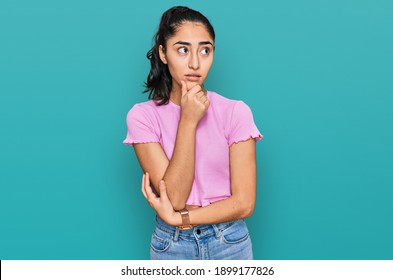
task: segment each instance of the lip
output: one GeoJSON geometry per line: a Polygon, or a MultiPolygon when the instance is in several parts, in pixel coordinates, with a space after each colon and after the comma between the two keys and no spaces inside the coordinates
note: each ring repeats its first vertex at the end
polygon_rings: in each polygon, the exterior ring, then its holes
{"type": "Polygon", "coordinates": [[[199,81],[201,77],[201,75],[195,74],[189,74],[185,75],[186,79],[190,81],[199,81]]]}

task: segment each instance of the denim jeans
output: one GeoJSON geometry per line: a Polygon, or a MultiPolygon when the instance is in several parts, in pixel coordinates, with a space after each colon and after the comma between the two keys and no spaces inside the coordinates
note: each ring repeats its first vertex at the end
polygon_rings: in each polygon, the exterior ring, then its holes
{"type": "Polygon", "coordinates": [[[156,226],[151,240],[150,257],[153,260],[245,260],[249,260],[253,259],[252,249],[252,245],[248,230],[244,220],[240,220],[210,225],[200,225],[188,230],[180,230],[173,226],[167,225],[162,219],[156,216],[156,226]]]}

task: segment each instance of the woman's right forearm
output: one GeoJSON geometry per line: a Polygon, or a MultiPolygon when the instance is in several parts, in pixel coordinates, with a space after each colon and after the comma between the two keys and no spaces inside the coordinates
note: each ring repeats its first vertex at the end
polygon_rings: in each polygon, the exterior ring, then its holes
{"type": "Polygon", "coordinates": [[[196,129],[199,122],[208,110],[210,103],[206,96],[206,93],[201,85],[195,85],[188,90],[185,82],[181,80],[181,97],[180,102],[181,110],[180,117],[174,150],[163,178],[166,183],[168,196],[175,210],[180,210],[184,208],[193,184],[195,170],[195,145],[196,129]]]}
{"type": "Polygon", "coordinates": [[[180,210],[184,208],[187,200],[190,193],[194,178],[195,166],[195,140],[197,123],[184,120],[181,118],[179,122],[176,139],[174,150],[163,178],[166,183],[168,196],[175,210],[180,210]]]}

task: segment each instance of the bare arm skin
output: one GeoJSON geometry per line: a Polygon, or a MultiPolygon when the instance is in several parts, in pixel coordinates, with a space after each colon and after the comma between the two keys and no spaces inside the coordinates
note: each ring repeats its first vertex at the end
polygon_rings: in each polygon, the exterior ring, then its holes
{"type": "Polygon", "coordinates": [[[158,187],[160,180],[164,180],[166,184],[166,193],[175,210],[180,210],[184,208],[188,197],[190,193],[194,178],[195,158],[195,138],[197,125],[206,112],[210,104],[209,100],[206,97],[201,86],[197,85],[187,91],[185,83],[182,83],[181,113],[179,122],[174,150],[171,160],[169,160],[159,143],[154,143],[134,144],[134,148],[139,162],[144,171],[149,173],[150,181],[159,195],[161,191],[158,187]]]}
{"type": "MultiPolygon", "coordinates": [[[[230,148],[230,158],[231,188],[232,196],[227,199],[216,202],[205,207],[195,208],[189,210],[190,221],[192,225],[219,223],[245,218],[250,216],[254,209],[256,194],[256,174],[255,141],[253,138],[246,141],[233,144],[230,148]]],[[[150,187],[147,174],[142,182],[142,191],[149,203],[156,211],[159,216],[167,223],[174,226],[178,226],[182,224],[182,220],[180,214],[174,211],[172,206],[166,195],[166,188],[165,183],[161,181],[159,186],[161,193],[161,197],[155,196],[150,187]]]]}
{"type": "Polygon", "coordinates": [[[178,128],[174,152],[171,160],[168,159],[164,151],[159,143],[134,144],[135,151],[142,169],[150,174],[150,181],[153,186],[157,186],[155,189],[159,195],[161,190],[158,187],[160,179],[166,181],[167,190],[167,194],[175,210],[179,210],[184,208],[191,189],[194,177],[194,165],[195,143],[195,127],[180,122],[178,128]],[[177,175],[182,173],[182,176],[177,175]]]}

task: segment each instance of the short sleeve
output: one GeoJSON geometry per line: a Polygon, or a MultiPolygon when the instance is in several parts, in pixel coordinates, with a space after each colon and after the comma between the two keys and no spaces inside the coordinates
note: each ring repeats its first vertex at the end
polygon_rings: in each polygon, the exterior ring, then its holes
{"type": "Polygon", "coordinates": [[[128,113],[126,118],[127,128],[128,128],[126,138],[123,143],[128,145],[133,146],[133,144],[140,143],[159,142],[159,134],[157,131],[157,125],[154,125],[154,120],[146,110],[146,109],[136,103],[128,113]]]}
{"type": "Polygon", "coordinates": [[[248,105],[241,101],[238,101],[234,106],[230,120],[229,128],[228,141],[229,146],[235,143],[248,140],[249,138],[253,138],[257,141],[263,138],[263,135],[259,131],[254,122],[253,116],[251,111],[248,105]]]}

